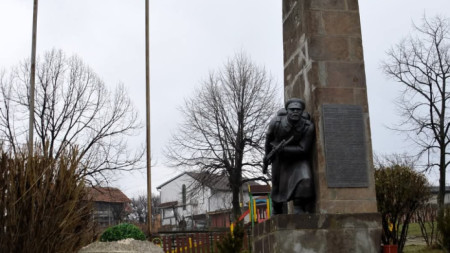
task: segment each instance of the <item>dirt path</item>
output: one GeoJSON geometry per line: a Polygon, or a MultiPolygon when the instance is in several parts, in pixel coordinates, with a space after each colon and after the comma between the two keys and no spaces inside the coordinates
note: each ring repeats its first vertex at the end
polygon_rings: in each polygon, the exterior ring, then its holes
{"type": "Polygon", "coordinates": [[[426,245],[426,243],[422,236],[407,236],[407,240],[405,244],[406,245],[426,245]]]}

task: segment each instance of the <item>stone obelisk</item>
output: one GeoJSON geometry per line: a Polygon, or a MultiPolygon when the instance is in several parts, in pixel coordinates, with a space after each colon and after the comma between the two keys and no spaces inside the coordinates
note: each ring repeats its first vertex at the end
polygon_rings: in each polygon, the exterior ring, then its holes
{"type": "Polygon", "coordinates": [[[358,0],[283,0],[284,95],[286,100],[292,97],[299,97],[306,101],[306,109],[311,115],[316,127],[316,138],[312,160],[316,195],[315,213],[308,215],[278,215],[263,223],[256,226],[254,232],[254,252],[304,252],[350,252],[379,252],[381,236],[381,220],[377,210],[368,105],[358,0]]]}

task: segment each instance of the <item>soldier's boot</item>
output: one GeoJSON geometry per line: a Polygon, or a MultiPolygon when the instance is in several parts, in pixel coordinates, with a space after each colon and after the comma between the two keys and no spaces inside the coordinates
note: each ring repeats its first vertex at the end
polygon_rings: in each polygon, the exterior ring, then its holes
{"type": "Polygon", "coordinates": [[[283,214],[283,203],[275,202],[273,202],[272,205],[273,210],[272,213],[273,215],[282,214],[283,214]]]}
{"type": "Polygon", "coordinates": [[[313,198],[301,198],[299,199],[294,199],[294,214],[310,213],[314,213],[314,205],[313,198]]]}
{"type": "Polygon", "coordinates": [[[302,214],[306,213],[303,205],[301,200],[294,200],[294,211],[293,209],[294,214],[302,214]]]}

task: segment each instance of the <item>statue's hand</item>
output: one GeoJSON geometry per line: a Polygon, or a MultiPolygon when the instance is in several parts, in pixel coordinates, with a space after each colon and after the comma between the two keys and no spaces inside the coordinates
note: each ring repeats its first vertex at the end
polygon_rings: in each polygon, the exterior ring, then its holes
{"type": "Polygon", "coordinates": [[[272,148],[272,149],[277,147],[279,143],[277,142],[271,142],[270,144],[272,148]]]}
{"type": "Polygon", "coordinates": [[[269,162],[266,156],[264,156],[263,161],[263,174],[267,174],[269,162]]]}

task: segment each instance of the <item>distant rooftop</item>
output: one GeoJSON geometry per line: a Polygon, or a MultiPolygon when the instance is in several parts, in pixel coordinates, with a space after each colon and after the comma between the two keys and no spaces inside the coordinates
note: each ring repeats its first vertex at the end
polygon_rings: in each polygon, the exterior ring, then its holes
{"type": "Polygon", "coordinates": [[[118,203],[130,203],[131,201],[122,191],[116,188],[108,187],[89,187],[88,190],[88,199],[89,199],[95,202],[99,202],[118,203]]]}
{"type": "Polygon", "coordinates": [[[170,201],[172,202],[168,202],[162,203],[157,207],[162,208],[163,208],[175,206],[178,204],[178,201],[170,201]]]}
{"type": "Polygon", "coordinates": [[[254,195],[266,194],[271,192],[271,187],[268,185],[251,185],[250,188],[250,192],[254,195]]]}
{"type": "MultiPolygon", "coordinates": [[[[224,174],[213,174],[206,172],[184,172],[170,179],[157,187],[158,190],[169,183],[186,174],[193,178],[200,183],[212,189],[222,191],[226,191],[230,190],[230,188],[227,176],[224,174]]],[[[248,182],[244,183],[244,191],[248,190],[247,189],[247,185],[259,185],[258,183],[251,181],[252,182],[248,182]]]]}

